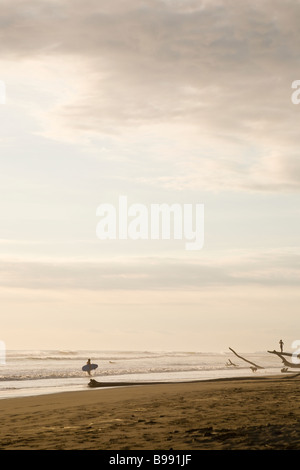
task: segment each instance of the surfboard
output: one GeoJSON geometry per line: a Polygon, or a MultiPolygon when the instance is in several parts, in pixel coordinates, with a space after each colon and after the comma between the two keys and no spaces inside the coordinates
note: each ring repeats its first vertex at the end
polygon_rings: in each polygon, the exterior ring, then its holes
{"type": "Polygon", "coordinates": [[[97,364],[86,364],[86,365],[82,367],[83,372],[84,371],[88,371],[87,372],[95,369],[99,367],[98,366],[97,364]]]}

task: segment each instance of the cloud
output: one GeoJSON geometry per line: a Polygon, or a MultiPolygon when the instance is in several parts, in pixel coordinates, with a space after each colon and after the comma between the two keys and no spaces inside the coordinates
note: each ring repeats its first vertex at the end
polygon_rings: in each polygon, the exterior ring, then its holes
{"type": "Polygon", "coordinates": [[[300,278],[300,259],[297,250],[276,250],[268,252],[254,253],[237,252],[230,255],[221,254],[217,259],[203,259],[193,260],[174,258],[145,257],[136,259],[132,258],[107,261],[37,261],[4,259],[1,264],[0,273],[0,287],[9,288],[18,288],[39,290],[43,289],[60,291],[69,290],[103,291],[118,290],[140,291],[155,290],[159,291],[168,290],[200,290],[212,287],[232,287],[241,288],[245,286],[281,286],[298,287],[300,278]]]}
{"type": "MultiPolygon", "coordinates": [[[[295,0],[257,2],[209,1],[179,1],[155,0],[150,2],[134,0],[126,2],[115,0],[106,4],[93,0],[82,2],[78,0],[44,1],[30,0],[11,2],[3,0],[1,4],[1,56],[7,60],[25,61],[29,60],[66,70],[66,79],[74,93],[62,96],[40,116],[45,128],[44,135],[60,138],[64,132],[74,137],[90,135],[96,138],[105,135],[121,135],[120,152],[123,144],[135,140],[139,149],[150,135],[158,142],[163,141],[171,146],[172,152],[160,148],[162,160],[174,161],[177,165],[172,175],[166,175],[159,165],[154,181],[166,187],[253,190],[298,190],[300,180],[298,160],[298,108],[291,103],[291,82],[297,78],[299,59],[299,2],[295,0]]],[[[151,160],[145,159],[145,167],[151,166],[151,160]]],[[[140,174],[142,180],[147,182],[147,174],[140,174]]]]}

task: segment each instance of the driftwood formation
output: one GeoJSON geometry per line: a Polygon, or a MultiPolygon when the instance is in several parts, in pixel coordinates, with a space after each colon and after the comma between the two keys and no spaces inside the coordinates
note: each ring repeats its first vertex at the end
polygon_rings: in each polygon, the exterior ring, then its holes
{"type": "MultiPolygon", "coordinates": [[[[295,373],[297,374],[293,373],[293,375],[289,376],[285,376],[285,379],[292,379],[300,376],[300,373],[295,373]]],[[[290,373],[292,373],[292,371],[287,371],[290,373]]]]}
{"type": "Polygon", "coordinates": [[[230,350],[238,357],[244,361],[252,365],[250,367],[253,372],[256,372],[257,369],[264,369],[264,367],[258,365],[250,361],[237,353],[231,348],[229,347],[230,350]]]}
{"type": "Polygon", "coordinates": [[[92,378],[88,384],[89,387],[94,388],[105,388],[109,387],[126,386],[133,385],[135,384],[124,382],[99,382],[92,378]]]}
{"type": "Polygon", "coordinates": [[[227,364],[226,362],[226,366],[229,366],[238,367],[236,364],[231,361],[231,359],[228,359],[227,364]]]}
{"type": "Polygon", "coordinates": [[[99,382],[94,379],[90,379],[90,381],[88,384],[89,387],[94,388],[99,388],[118,387],[123,387],[137,385],[145,385],[162,384],[166,384],[166,382],[99,382]]]}
{"type": "Polygon", "coordinates": [[[268,353],[277,355],[282,361],[283,363],[286,367],[295,368],[300,368],[300,364],[299,355],[298,355],[294,353],[289,353],[279,352],[274,350],[272,351],[268,351],[268,353]],[[284,356],[297,358],[297,362],[291,362],[287,360],[284,356]]]}

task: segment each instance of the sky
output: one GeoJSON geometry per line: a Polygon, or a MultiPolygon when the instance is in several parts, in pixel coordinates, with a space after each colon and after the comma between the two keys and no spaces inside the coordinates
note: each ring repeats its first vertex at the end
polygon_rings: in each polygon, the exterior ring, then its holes
{"type": "Polygon", "coordinates": [[[300,0],[233,1],[229,0],[31,0],[0,0],[0,82],[5,85],[5,102],[0,102],[0,320],[0,338],[8,349],[56,349],[226,351],[231,347],[239,351],[264,351],[277,348],[282,338],[288,351],[300,337],[298,314],[300,295],[299,219],[300,205],[299,105],[292,101],[292,83],[300,78],[300,0]],[[204,244],[200,250],[186,250],[184,239],[98,239],[99,205],[109,204],[117,210],[120,196],[126,196],[129,206],[139,204],[148,209],[154,204],[204,206],[204,244]]]}

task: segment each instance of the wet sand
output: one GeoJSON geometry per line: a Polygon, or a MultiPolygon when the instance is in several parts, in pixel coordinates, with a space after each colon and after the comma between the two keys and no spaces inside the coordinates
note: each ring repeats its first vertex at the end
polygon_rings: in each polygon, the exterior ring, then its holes
{"type": "Polygon", "coordinates": [[[225,450],[300,450],[300,396],[299,392],[300,378],[291,376],[221,380],[189,383],[161,384],[98,389],[90,389],[80,392],[71,392],[31,397],[5,399],[0,401],[1,426],[0,431],[0,449],[33,450],[225,450]]]}

